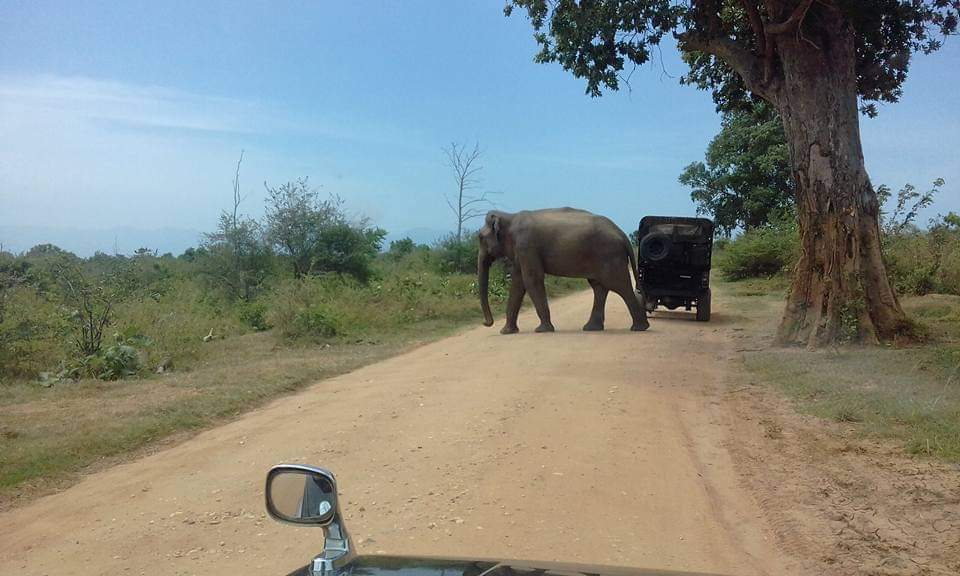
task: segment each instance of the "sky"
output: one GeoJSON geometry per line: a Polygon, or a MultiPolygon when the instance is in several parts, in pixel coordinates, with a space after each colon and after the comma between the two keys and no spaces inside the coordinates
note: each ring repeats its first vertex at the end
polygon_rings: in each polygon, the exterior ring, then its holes
{"type": "MultiPolygon", "coordinates": [[[[232,2],[124,2],[0,0],[0,244],[17,251],[48,240],[85,254],[96,250],[130,252],[140,246],[178,253],[215,226],[219,212],[230,203],[234,169],[241,151],[242,211],[256,218],[263,214],[264,187],[306,175],[321,193],[341,195],[351,213],[367,216],[394,238],[409,234],[421,242],[456,225],[443,196],[455,189],[442,149],[452,142],[481,145],[484,189],[494,192],[498,208],[510,211],[568,204],[607,215],[628,231],[646,214],[693,214],[695,207],[677,178],[685,165],[700,158],[720,123],[709,94],[678,84],[685,68],[671,45],[631,75],[630,89],[596,98],[585,96],[584,83],[555,65],[535,64],[530,24],[520,14],[504,18],[501,0],[470,1],[232,2]]],[[[960,40],[952,37],[940,53],[915,58],[901,103],[881,107],[879,119],[861,119],[866,163],[874,184],[926,186],[940,176],[948,182],[924,219],[960,206],[960,40]]]]}

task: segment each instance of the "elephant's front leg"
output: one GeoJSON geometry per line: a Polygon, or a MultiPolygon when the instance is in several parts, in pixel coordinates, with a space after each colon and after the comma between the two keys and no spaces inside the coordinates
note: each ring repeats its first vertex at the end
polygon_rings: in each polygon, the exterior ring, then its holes
{"type": "Polygon", "coordinates": [[[518,266],[513,266],[511,270],[511,282],[507,305],[506,322],[504,326],[501,330],[501,334],[512,334],[519,332],[518,323],[518,316],[526,290],[525,289],[521,271],[518,266]]]}
{"type": "Polygon", "coordinates": [[[603,331],[605,322],[605,305],[609,290],[599,282],[593,279],[587,279],[594,292],[594,303],[591,315],[588,321],[583,327],[583,331],[603,331]]]}

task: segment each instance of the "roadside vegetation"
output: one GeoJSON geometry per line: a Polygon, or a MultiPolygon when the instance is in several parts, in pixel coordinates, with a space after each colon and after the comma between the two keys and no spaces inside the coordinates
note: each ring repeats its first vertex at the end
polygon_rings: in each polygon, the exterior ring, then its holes
{"type": "Polygon", "coordinates": [[[940,178],[924,193],[908,183],[895,193],[881,185],[877,194],[889,209],[881,218],[883,252],[889,277],[923,340],[910,346],[859,346],[855,321],[842,333],[836,345],[824,350],[770,347],[791,282],[790,276],[800,257],[800,239],[790,197],[782,155],[782,137],[777,136],[776,121],[760,108],[752,117],[739,113],[724,121],[723,130],[709,147],[705,163],[690,164],[680,180],[694,189],[692,196],[702,211],[716,218],[720,230],[728,235],[716,242],[715,264],[721,281],[718,291],[728,299],[727,308],[741,318],[758,345],[743,349],[746,366],[752,376],[781,390],[804,412],[846,424],[868,437],[893,439],[909,452],[960,463],[960,217],[953,213],[937,216],[921,226],[917,221],[920,211],[931,206],[945,184],[940,178]],[[755,146],[765,138],[766,149],[755,146]]]}
{"type": "Polygon", "coordinates": [[[906,452],[960,463],[960,296],[942,294],[908,295],[901,298],[905,310],[928,331],[927,343],[906,347],[843,345],[818,351],[770,346],[790,279],[780,275],[765,278],[718,282],[718,291],[725,300],[723,307],[738,318],[738,324],[748,336],[740,349],[751,382],[770,386],[784,393],[800,411],[843,424],[866,438],[888,439],[900,445],[906,452]]]}
{"type": "MultiPolygon", "coordinates": [[[[0,253],[0,501],[72,481],[78,471],[101,460],[119,457],[181,432],[202,428],[313,382],[373,362],[481,321],[475,275],[477,243],[458,220],[461,231],[426,247],[405,239],[382,245],[385,232],[361,217],[348,215],[338,197],[320,198],[305,178],[269,188],[262,222],[240,214],[239,184],[234,185],[234,204],[221,215],[217,229],[179,256],[142,249],[131,255],[100,253],[84,259],[52,245],[40,245],[22,254],[0,253]]],[[[491,274],[490,298],[499,303],[505,302],[507,276],[499,265],[491,274]]],[[[582,282],[551,278],[547,289],[556,294],[583,287],[582,282]]]]}
{"type": "Polygon", "coordinates": [[[699,211],[713,218],[721,235],[715,243],[714,263],[725,308],[745,326],[744,337],[756,342],[741,350],[752,376],[786,393],[802,411],[851,426],[866,436],[888,438],[900,443],[908,452],[960,462],[960,216],[950,213],[921,222],[919,214],[933,205],[946,183],[938,178],[926,192],[908,183],[895,192],[885,185],[877,188],[878,199],[886,209],[880,217],[882,251],[887,273],[918,336],[910,346],[861,346],[856,317],[844,321],[835,344],[823,350],[772,347],[784,302],[791,288],[791,277],[802,256],[785,138],[779,117],[764,103],[724,111],[721,132],[710,142],[703,161],[690,163],[680,175],[699,211]]]}

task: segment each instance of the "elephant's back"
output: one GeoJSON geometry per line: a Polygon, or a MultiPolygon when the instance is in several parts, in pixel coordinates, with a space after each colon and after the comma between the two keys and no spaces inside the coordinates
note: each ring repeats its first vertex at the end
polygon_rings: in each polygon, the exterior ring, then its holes
{"type": "Polygon", "coordinates": [[[543,238],[580,242],[608,242],[627,238],[621,229],[607,217],[598,215],[585,210],[566,207],[565,208],[545,209],[525,212],[523,220],[520,224],[534,235],[543,238]]]}
{"type": "Polygon", "coordinates": [[[548,273],[565,276],[590,277],[596,262],[626,262],[628,254],[624,248],[629,246],[629,239],[610,219],[583,210],[571,209],[551,209],[528,212],[523,220],[516,223],[521,225],[517,235],[518,244],[539,253],[548,273]]]}

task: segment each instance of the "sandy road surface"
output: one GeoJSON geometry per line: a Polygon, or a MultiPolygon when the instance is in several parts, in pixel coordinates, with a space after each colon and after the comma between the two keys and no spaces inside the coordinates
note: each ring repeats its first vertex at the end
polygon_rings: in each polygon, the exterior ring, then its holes
{"type": "Polygon", "coordinates": [[[264,517],[261,486],[268,466],[281,461],[320,464],[337,472],[348,526],[361,552],[527,558],[738,574],[783,573],[774,539],[751,495],[741,488],[728,453],[730,420],[718,388],[731,352],[720,310],[716,324],[654,319],[649,333],[629,333],[624,305],[610,298],[606,333],[583,333],[578,330],[588,315],[592,293],[580,293],[552,303],[557,334],[534,334],[532,311],[521,317],[521,334],[507,337],[482,327],[316,385],[174,447],[88,477],[70,489],[0,515],[0,574],[282,574],[307,561],[323,540],[319,529],[286,527],[264,517]]]}

